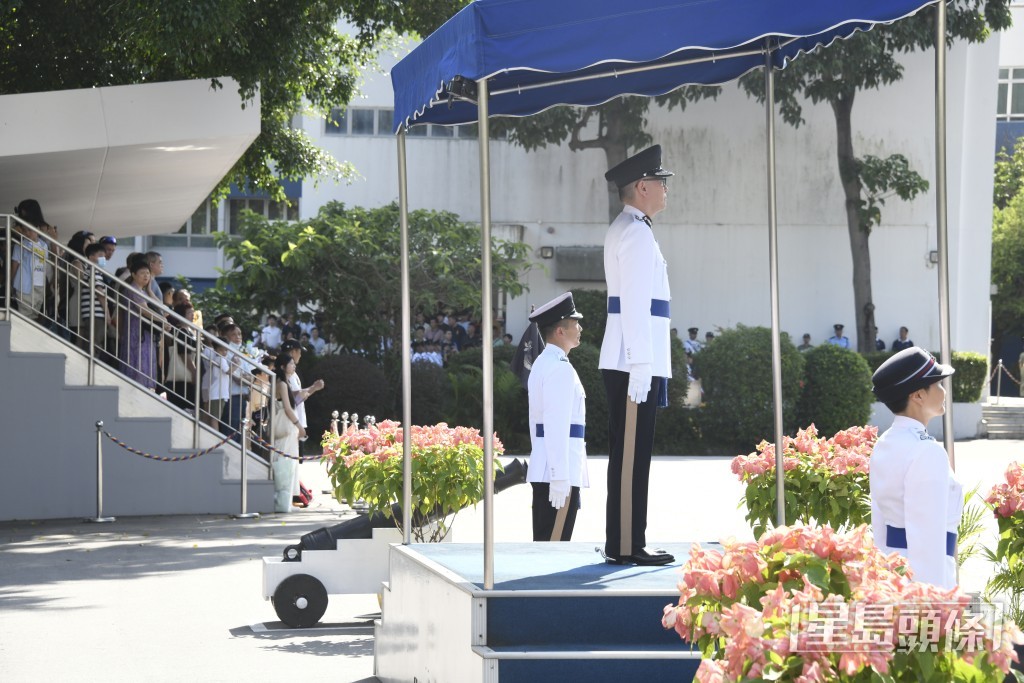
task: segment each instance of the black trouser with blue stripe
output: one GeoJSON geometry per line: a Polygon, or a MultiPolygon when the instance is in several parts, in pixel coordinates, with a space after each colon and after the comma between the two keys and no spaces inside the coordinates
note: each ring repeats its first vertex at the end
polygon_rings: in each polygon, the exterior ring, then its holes
{"type": "Polygon", "coordinates": [[[601,370],[605,385],[609,414],[609,458],[607,479],[608,485],[606,516],[606,537],[605,554],[611,557],[623,557],[635,554],[646,546],[646,536],[649,477],[656,418],[659,378],[655,378],[645,403],[637,404],[629,400],[627,394],[629,379],[628,371],[601,370]]]}

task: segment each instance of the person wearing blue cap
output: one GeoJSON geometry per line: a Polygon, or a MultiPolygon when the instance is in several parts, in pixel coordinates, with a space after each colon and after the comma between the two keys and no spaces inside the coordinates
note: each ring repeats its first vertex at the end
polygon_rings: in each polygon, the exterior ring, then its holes
{"type": "Polygon", "coordinates": [[[620,163],[605,173],[606,180],[615,184],[624,206],[607,231],[604,246],[604,262],[608,294],[608,318],[599,361],[606,390],[609,413],[609,452],[605,558],[613,564],[664,565],[675,559],[665,551],[646,547],[647,505],[656,408],[667,406],[667,380],[671,377],[669,289],[667,265],[652,231],[652,217],[667,207],[667,179],[675,174],[662,168],[661,146],[655,144],[620,163]]]}
{"type": "Polygon", "coordinates": [[[546,344],[530,368],[528,383],[530,432],[532,448],[527,478],[533,489],[532,517],[534,541],[570,541],[580,503],[580,488],[589,486],[585,444],[585,392],[577,374],[567,357],[569,352],[580,343],[582,328],[578,321],[584,316],[576,311],[571,292],[566,292],[533,311],[528,319],[536,324],[546,344]]]}
{"type": "Polygon", "coordinates": [[[879,367],[872,377],[874,393],[895,415],[892,425],[876,442],[871,459],[869,476],[871,495],[872,524],[875,543],[885,554],[896,552],[907,558],[916,581],[951,589],[957,586],[955,554],[958,528],[963,507],[963,488],[951,468],[946,450],[926,432],[926,426],[931,419],[944,413],[946,392],[941,380],[953,374],[953,368],[939,363],[925,350],[912,346],[895,354],[879,367]]]}

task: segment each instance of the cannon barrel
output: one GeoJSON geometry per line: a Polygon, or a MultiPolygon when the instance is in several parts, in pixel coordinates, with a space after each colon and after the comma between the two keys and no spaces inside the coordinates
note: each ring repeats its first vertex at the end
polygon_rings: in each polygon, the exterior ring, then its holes
{"type": "MultiPolygon", "coordinates": [[[[396,528],[398,519],[402,518],[402,507],[396,503],[391,505],[391,516],[382,513],[362,514],[333,526],[320,528],[301,536],[298,544],[287,546],[283,553],[284,561],[300,561],[302,550],[335,550],[337,539],[372,539],[372,530],[376,528],[396,528]]],[[[526,481],[527,464],[514,458],[495,478],[494,489],[496,493],[526,481]]],[[[429,519],[436,519],[439,513],[434,513],[429,519]]]]}

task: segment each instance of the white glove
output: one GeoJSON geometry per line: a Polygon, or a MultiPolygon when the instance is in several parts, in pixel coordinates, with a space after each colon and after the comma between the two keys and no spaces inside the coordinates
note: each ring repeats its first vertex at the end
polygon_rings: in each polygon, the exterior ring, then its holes
{"type": "Polygon", "coordinates": [[[556,480],[549,483],[549,501],[555,509],[561,509],[567,502],[570,496],[571,488],[568,480],[556,480]]]}
{"type": "Polygon", "coordinates": [[[653,378],[651,364],[647,363],[630,365],[627,395],[629,399],[636,403],[644,403],[651,388],[652,379],[653,378]]]}

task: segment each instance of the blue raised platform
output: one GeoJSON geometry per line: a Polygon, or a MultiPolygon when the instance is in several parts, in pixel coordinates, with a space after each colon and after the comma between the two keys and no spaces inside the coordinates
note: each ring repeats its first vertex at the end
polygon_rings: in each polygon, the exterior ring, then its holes
{"type": "Polygon", "coordinates": [[[679,561],[689,556],[690,542],[663,546],[679,559],[673,564],[660,567],[617,566],[604,562],[592,543],[542,543],[496,544],[493,591],[483,590],[483,549],[481,544],[424,544],[392,547],[389,583],[383,592],[382,617],[376,628],[375,674],[383,681],[446,681],[500,683],[563,681],[567,678],[591,681],[691,681],[701,657],[673,632],[660,626],[663,607],[678,600],[679,561]]]}

